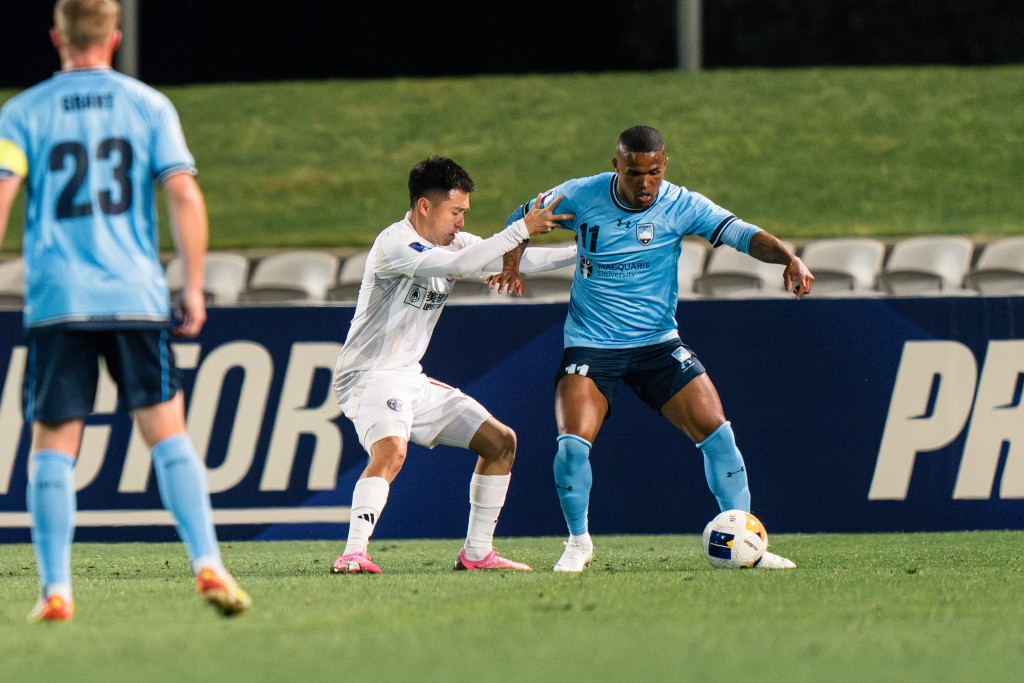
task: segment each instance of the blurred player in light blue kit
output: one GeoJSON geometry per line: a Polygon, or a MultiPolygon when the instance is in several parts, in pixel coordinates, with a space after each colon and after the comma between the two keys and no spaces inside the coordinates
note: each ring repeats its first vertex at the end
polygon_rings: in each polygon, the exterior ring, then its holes
{"type": "Polygon", "coordinates": [[[110,68],[120,40],[120,5],[113,0],[58,0],[50,38],[60,57],[61,69],[48,80],[10,99],[0,110],[0,240],[5,231],[12,204],[23,183],[28,187],[23,248],[26,295],[24,318],[28,350],[23,393],[25,416],[33,425],[27,497],[41,586],[40,599],[28,618],[33,621],[67,621],[73,617],[70,560],[76,505],[73,469],[81,444],[84,422],[94,404],[101,357],[118,387],[119,396],[151,450],[162,503],[173,515],[189,555],[198,593],[226,615],[243,611],[251,601],[223,567],[213,524],[205,472],[186,431],[183,394],[168,336],[196,337],[206,320],[202,270],[208,232],[204,198],[194,176],[197,172],[172,103],[157,91],[110,68]],[[172,233],[185,266],[185,283],[173,328],[165,278],[160,261],[154,183],[161,183],[167,199],[172,233]]]}
{"type": "MultiPolygon", "coordinates": [[[[785,288],[800,297],[810,291],[814,278],[801,260],[773,235],[740,219],[703,196],[663,179],[668,160],[662,135],[650,126],[634,126],[621,133],[612,162],[614,171],[563,182],[543,197],[565,196],[559,208],[575,216],[562,224],[577,233],[578,259],[564,331],[564,351],[557,375],[555,410],[559,434],[553,468],[556,488],[570,535],[554,571],[581,572],[591,563],[595,551],[587,524],[592,475],[588,453],[611,408],[618,380],[623,380],[638,396],[693,440],[703,454],[707,482],[721,509],[751,509],[745,464],[715,388],[694,352],[681,341],[675,317],[678,291],[677,264],[685,235],[701,236],[716,248],[726,244],[763,261],[784,265],[785,288]]],[[[491,285],[521,293],[523,286],[514,252],[505,258],[505,270],[491,285]]],[[[767,568],[792,568],[795,563],[767,551],[759,566],[767,568]]],[[[521,217],[533,200],[511,213],[510,222],[521,217]]]]}

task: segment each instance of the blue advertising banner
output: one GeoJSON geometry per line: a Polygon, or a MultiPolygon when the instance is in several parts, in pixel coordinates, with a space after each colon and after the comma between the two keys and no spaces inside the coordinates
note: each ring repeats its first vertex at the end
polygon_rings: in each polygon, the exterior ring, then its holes
{"type": "MultiPolygon", "coordinates": [[[[687,300],[679,303],[680,333],[701,359],[719,391],[747,462],[754,511],[772,532],[849,532],[1024,528],[1024,299],[993,297],[926,298],[687,300]]],[[[213,308],[201,338],[175,346],[185,380],[190,434],[206,467],[221,539],[344,539],[352,489],[368,458],[332,397],[330,374],[354,309],[346,306],[213,308]]],[[[561,535],[566,533],[550,473],[556,437],[553,378],[560,355],[565,303],[447,305],[423,364],[427,373],[474,396],[519,435],[519,450],[498,535],[561,535]]],[[[594,479],[590,516],[592,533],[697,533],[718,510],[705,482],[701,454],[687,438],[620,385],[611,414],[591,451],[594,479]]],[[[103,378],[75,472],[79,541],[172,540],[176,537],[169,517],[162,509],[146,449],[117,400],[112,383],[103,378]]],[[[468,513],[468,483],[476,456],[461,449],[413,447],[394,485],[374,538],[457,538],[464,535],[468,513]]],[[[0,312],[0,542],[26,542],[29,536],[24,494],[31,434],[22,419],[20,390],[26,356],[19,312],[0,312]]]]}

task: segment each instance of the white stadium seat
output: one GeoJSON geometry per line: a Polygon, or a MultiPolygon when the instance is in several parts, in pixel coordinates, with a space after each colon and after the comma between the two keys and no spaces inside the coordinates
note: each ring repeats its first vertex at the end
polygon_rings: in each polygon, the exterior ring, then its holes
{"type": "Polygon", "coordinates": [[[893,247],[886,263],[879,275],[879,287],[888,294],[903,296],[926,295],[953,295],[973,292],[963,289],[962,284],[970,266],[973,250],[973,243],[965,237],[953,236],[922,236],[900,240],[893,247]]]}
{"type": "Polygon", "coordinates": [[[677,275],[678,279],[678,298],[692,298],[696,296],[696,280],[702,274],[707,261],[710,248],[707,242],[702,240],[698,241],[684,240],[682,244],[682,249],[678,263],[677,275]]]}
{"type": "Polygon", "coordinates": [[[25,290],[24,279],[23,259],[19,256],[11,259],[0,261],[0,308],[14,308],[19,309],[23,307],[25,290]]]}
{"type": "Polygon", "coordinates": [[[328,290],[326,296],[328,301],[354,304],[357,299],[369,251],[363,250],[348,256],[341,263],[336,281],[328,290]]]}
{"type": "Polygon", "coordinates": [[[783,275],[785,269],[783,265],[766,263],[726,245],[722,245],[711,252],[704,273],[696,278],[697,290],[701,295],[719,297],[772,297],[793,296],[784,290],[783,275]]]}
{"type": "Polygon", "coordinates": [[[877,294],[876,281],[884,260],[886,246],[878,239],[854,237],[850,238],[832,238],[815,240],[805,245],[801,254],[802,260],[815,277],[810,296],[819,295],[860,296],[877,294]]]}
{"type": "MultiPolygon", "coordinates": [[[[204,257],[204,292],[208,305],[229,305],[237,302],[240,294],[246,287],[249,271],[249,260],[242,254],[224,251],[210,251],[204,257]]],[[[181,258],[176,256],[167,263],[166,276],[172,302],[176,299],[183,285],[184,276],[181,258]]]]}
{"type": "Polygon", "coordinates": [[[996,240],[984,246],[974,268],[965,277],[966,286],[983,295],[1024,295],[1024,237],[1009,237],[996,240]]]}
{"type": "Polygon", "coordinates": [[[328,289],[335,280],[338,270],[338,256],[324,252],[299,250],[281,252],[266,257],[255,264],[248,287],[238,298],[245,303],[298,303],[321,302],[325,300],[328,289]]]}

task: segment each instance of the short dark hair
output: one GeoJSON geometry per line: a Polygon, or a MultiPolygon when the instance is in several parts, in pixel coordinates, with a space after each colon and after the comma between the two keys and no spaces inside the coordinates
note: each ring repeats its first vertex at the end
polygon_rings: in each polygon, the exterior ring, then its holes
{"type": "Polygon", "coordinates": [[[432,201],[436,201],[447,197],[452,190],[459,190],[469,193],[475,190],[475,184],[466,171],[451,159],[440,156],[432,156],[417,163],[410,171],[408,182],[410,198],[410,207],[414,207],[417,200],[421,197],[426,197],[432,201]]]}
{"type": "Polygon", "coordinates": [[[649,126],[641,125],[636,125],[622,132],[617,143],[617,150],[624,155],[665,151],[665,141],[659,131],[649,126]]]}

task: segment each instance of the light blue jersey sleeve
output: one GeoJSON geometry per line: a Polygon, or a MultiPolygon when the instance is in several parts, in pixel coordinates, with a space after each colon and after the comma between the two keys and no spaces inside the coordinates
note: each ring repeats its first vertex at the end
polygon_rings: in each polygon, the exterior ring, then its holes
{"type": "Polygon", "coordinates": [[[195,162],[186,145],[176,111],[168,99],[156,90],[107,68],[64,71],[7,101],[0,115],[0,139],[7,150],[0,156],[0,173],[19,173],[11,159],[25,159],[26,188],[24,246],[26,289],[25,324],[29,327],[56,325],[81,327],[164,326],[170,316],[166,283],[160,261],[154,184],[178,172],[195,173],[195,162]]]}
{"type": "Polygon", "coordinates": [[[751,240],[755,234],[763,230],[759,227],[738,219],[727,224],[722,232],[721,239],[721,244],[727,244],[740,251],[749,254],[751,240]]]}
{"type": "Polygon", "coordinates": [[[663,196],[675,198],[666,214],[669,220],[687,223],[690,227],[687,234],[694,234],[703,238],[716,248],[722,245],[728,245],[744,253],[749,253],[750,241],[754,234],[761,231],[759,227],[741,220],[700,193],[689,191],[679,186],[669,186],[673,188],[663,196]]]}

